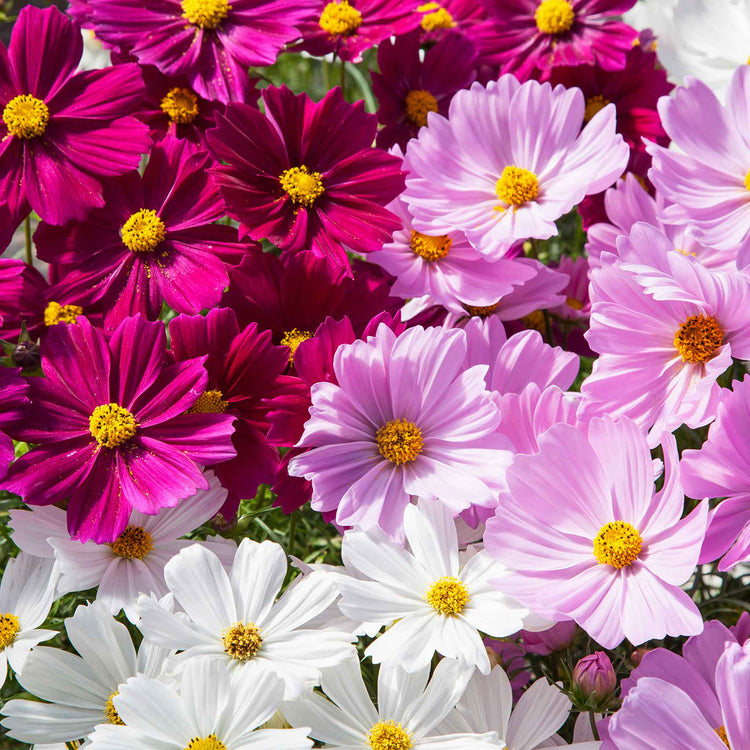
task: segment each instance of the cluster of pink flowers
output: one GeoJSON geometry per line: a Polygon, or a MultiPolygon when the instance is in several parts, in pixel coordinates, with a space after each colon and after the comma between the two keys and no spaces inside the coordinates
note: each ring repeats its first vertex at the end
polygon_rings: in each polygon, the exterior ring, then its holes
{"type": "Polygon", "coordinates": [[[750,636],[744,580],[750,552],[750,64],[737,66],[724,93],[693,77],[674,87],[652,36],[623,21],[637,0],[71,0],[69,9],[23,7],[0,54],[0,252],[0,333],[0,492],[14,504],[10,524],[21,555],[0,585],[0,652],[27,691],[56,704],[42,685],[43,622],[55,598],[97,586],[97,607],[65,621],[73,634],[80,619],[113,634],[120,611],[162,655],[158,670],[122,673],[103,711],[113,728],[93,721],[45,734],[22,699],[0,707],[12,736],[30,742],[89,740],[93,750],[149,746],[139,715],[134,679],[148,680],[156,701],[194,700],[189,675],[250,697],[262,690],[232,672],[253,669],[268,701],[251,730],[280,710],[294,730],[246,741],[221,739],[209,725],[173,745],[198,750],[326,747],[375,750],[515,748],[566,744],[556,732],[574,706],[584,718],[567,736],[577,747],[609,749],[750,748],[750,636]],[[248,540],[242,512],[258,494],[290,516],[289,545],[300,513],[326,524],[334,566],[312,566],[274,603],[286,575],[286,557],[278,545],[248,540]],[[299,94],[278,78],[288,58],[326,75],[340,65],[341,85],[299,94]],[[588,656],[560,677],[565,702],[544,679],[521,692],[552,652],[561,660],[586,633],[588,656]],[[353,666],[355,637],[369,638],[365,655],[381,668],[377,715],[353,666]],[[452,687],[427,727],[430,664],[436,653],[452,687]],[[113,64],[82,71],[83,31],[103,44],[113,64]],[[519,737],[533,697],[548,702],[552,724],[519,737]],[[30,607],[23,586],[40,598],[24,625],[12,608],[30,607]],[[210,520],[217,538],[184,540],[210,520]],[[484,714],[496,699],[503,721],[484,714]],[[617,671],[600,648],[619,655],[617,671]]]}

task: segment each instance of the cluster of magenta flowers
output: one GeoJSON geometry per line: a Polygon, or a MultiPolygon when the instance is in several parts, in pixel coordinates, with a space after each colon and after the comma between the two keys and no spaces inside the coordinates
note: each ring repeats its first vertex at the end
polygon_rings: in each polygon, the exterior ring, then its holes
{"type": "Polygon", "coordinates": [[[715,24],[701,0],[674,0],[657,12],[648,0],[72,0],[67,8],[25,6],[14,19],[9,44],[0,49],[0,731],[39,750],[312,750],[526,750],[563,745],[585,750],[748,750],[750,743],[750,66],[735,37],[750,30],[750,0],[717,0],[715,24]],[[687,36],[682,52],[669,25],[687,36]]]}

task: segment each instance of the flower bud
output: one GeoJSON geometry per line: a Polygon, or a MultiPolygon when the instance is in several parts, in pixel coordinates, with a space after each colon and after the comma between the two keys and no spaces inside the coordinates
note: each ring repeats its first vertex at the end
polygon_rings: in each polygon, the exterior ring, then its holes
{"type": "Polygon", "coordinates": [[[30,341],[23,341],[16,345],[13,349],[11,356],[12,361],[15,366],[23,368],[25,370],[31,370],[36,369],[40,366],[41,362],[40,348],[38,343],[30,341]]]}
{"type": "Polygon", "coordinates": [[[598,651],[593,654],[580,659],[573,670],[572,678],[574,694],[579,701],[590,709],[599,709],[607,705],[613,696],[617,685],[617,679],[615,671],[609,657],[603,652],[598,651]]]}

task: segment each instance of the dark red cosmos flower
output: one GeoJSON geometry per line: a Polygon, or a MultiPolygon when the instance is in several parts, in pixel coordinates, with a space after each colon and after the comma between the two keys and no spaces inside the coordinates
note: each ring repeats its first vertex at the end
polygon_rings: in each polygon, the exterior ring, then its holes
{"type": "Polygon", "coordinates": [[[188,413],[206,388],[208,377],[201,358],[166,366],[166,335],[163,323],[148,323],[139,316],[125,319],[109,339],[82,316],[75,325],[55,325],[45,340],[42,368],[46,377],[29,379],[30,406],[26,418],[12,433],[14,437],[39,445],[14,462],[1,488],[20,494],[28,505],[46,505],[67,500],[68,528],[72,538],[106,543],[114,541],[127,525],[132,509],[152,515],[209,486],[200,467],[225,461],[236,455],[231,440],[233,417],[222,414],[188,413]]]}
{"type": "Polygon", "coordinates": [[[207,355],[205,364],[208,374],[206,389],[191,409],[192,413],[222,413],[236,418],[232,441],[237,453],[235,458],[212,467],[229,494],[221,513],[228,519],[235,514],[241,499],[254,497],[260,484],[272,482],[279,460],[279,452],[265,439],[270,425],[267,418],[267,411],[282,398],[289,409],[295,402],[306,404],[306,388],[298,378],[282,374],[288,363],[288,350],[272,344],[270,331],[260,331],[256,324],[250,324],[241,331],[233,310],[224,308],[211,310],[206,316],[178,316],[170,322],[171,352],[177,362],[207,355]]]}
{"type": "Polygon", "coordinates": [[[23,217],[33,208],[46,222],[61,224],[73,219],[83,219],[91,208],[104,205],[101,179],[126,173],[138,166],[141,154],[149,150],[148,128],[127,114],[137,107],[143,92],[141,75],[137,65],[121,65],[99,70],[75,73],[83,48],[79,27],[54,7],[43,9],[27,5],[21,11],[14,27],[8,51],[0,44],[0,192],[14,217],[23,217]]]}
{"type": "Polygon", "coordinates": [[[14,427],[21,423],[29,402],[27,397],[28,385],[25,379],[19,376],[20,369],[0,367],[0,392],[2,396],[0,400],[0,479],[4,478],[10,465],[14,458],[14,445],[12,440],[6,433],[10,428],[11,432],[14,427]]]}
{"type": "Polygon", "coordinates": [[[377,146],[388,149],[396,143],[404,150],[409,139],[416,136],[420,128],[426,126],[429,112],[437,112],[446,117],[451,99],[457,91],[470,85],[475,77],[476,52],[474,46],[465,36],[455,33],[445,35],[420,58],[420,31],[414,31],[381,44],[378,50],[378,65],[380,73],[372,72],[373,92],[379,101],[378,120],[384,127],[377,133],[377,146]]]}
{"type": "Polygon", "coordinates": [[[264,114],[245,104],[229,103],[225,115],[217,115],[217,127],[207,133],[208,144],[222,164],[211,169],[231,217],[239,221],[241,234],[258,240],[266,238],[288,253],[308,249],[347,269],[349,262],[345,247],[364,253],[378,250],[400,224],[400,220],[384,207],[404,189],[404,174],[400,171],[401,159],[371,146],[377,127],[377,117],[364,112],[364,103],[347,104],[339,88],[331,89],[320,102],[314,102],[305,94],[294,95],[286,86],[263,89],[264,114]]]}

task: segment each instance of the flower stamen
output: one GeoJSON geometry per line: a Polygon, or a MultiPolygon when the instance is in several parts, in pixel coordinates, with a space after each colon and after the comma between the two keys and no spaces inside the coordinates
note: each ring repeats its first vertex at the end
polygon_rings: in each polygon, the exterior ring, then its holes
{"type": "Polygon", "coordinates": [[[70,304],[62,305],[54,301],[50,301],[46,307],[44,313],[44,325],[48,327],[61,323],[75,324],[79,315],[83,314],[83,308],[77,305],[70,304]]]}
{"type": "Polygon", "coordinates": [[[151,552],[154,546],[152,536],[142,527],[129,525],[124,530],[111,545],[113,554],[124,559],[143,559],[151,552]]]}
{"type": "Polygon", "coordinates": [[[637,529],[629,523],[621,521],[605,523],[593,541],[593,553],[599,564],[607,564],[617,569],[630,566],[638,557],[642,549],[643,541],[637,529]]]}
{"type": "Polygon", "coordinates": [[[682,358],[683,362],[696,364],[706,362],[714,356],[718,348],[722,345],[724,338],[724,332],[717,322],[713,317],[700,314],[691,316],[680,326],[674,337],[674,345],[682,358]]]}
{"type": "Polygon", "coordinates": [[[442,259],[447,256],[452,244],[452,240],[447,235],[435,236],[429,236],[413,230],[411,233],[411,239],[410,246],[414,254],[429,262],[434,262],[442,259]]]}
{"type": "Polygon", "coordinates": [[[565,33],[572,27],[575,20],[575,13],[570,2],[566,0],[543,0],[537,8],[534,15],[535,21],[538,29],[540,33],[551,35],[555,35],[565,33]]]}
{"type": "Polygon", "coordinates": [[[131,412],[116,403],[108,403],[96,407],[90,417],[90,432],[100,446],[106,448],[116,448],[127,442],[135,436],[137,429],[135,418],[131,412]]]}
{"type": "Polygon", "coordinates": [[[224,651],[233,659],[240,661],[246,661],[254,657],[260,649],[263,641],[260,629],[252,622],[247,623],[237,622],[224,630],[223,635],[224,651]]]}
{"type": "Polygon", "coordinates": [[[294,328],[289,331],[285,331],[284,335],[280,343],[285,346],[289,347],[289,362],[292,363],[297,349],[301,343],[312,338],[314,334],[311,332],[294,328]]]}
{"type": "Polygon", "coordinates": [[[481,306],[463,305],[464,309],[472,316],[477,316],[483,318],[485,318],[492,314],[498,309],[500,302],[499,302],[485,306],[481,306]]]}
{"type": "Polygon", "coordinates": [[[226,745],[219,740],[213,733],[203,738],[196,737],[191,739],[185,749],[186,750],[227,750],[226,745]]]}
{"type": "Polygon", "coordinates": [[[174,87],[163,98],[160,104],[160,108],[171,121],[177,124],[190,124],[198,117],[199,113],[198,96],[192,91],[186,88],[174,87]]]}
{"type": "Polygon", "coordinates": [[[377,722],[367,734],[367,739],[369,747],[373,750],[409,750],[414,747],[412,736],[404,729],[400,723],[397,723],[392,720],[377,722]]]}
{"type": "Polygon", "coordinates": [[[359,10],[350,5],[348,0],[332,1],[327,3],[321,15],[319,22],[319,26],[325,31],[334,36],[349,36],[354,34],[362,24],[362,16],[359,10]]]}
{"type": "Polygon", "coordinates": [[[225,413],[230,403],[224,399],[221,390],[206,390],[187,411],[187,414],[221,414],[225,413]]]}
{"type": "Polygon", "coordinates": [[[600,111],[611,102],[600,95],[595,95],[587,100],[586,102],[584,114],[584,122],[588,122],[600,111]]]}
{"type": "Polygon", "coordinates": [[[11,613],[6,613],[1,615],[0,616],[0,649],[7,647],[13,643],[20,629],[20,624],[17,616],[11,613]]]}
{"type": "Polygon", "coordinates": [[[125,722],[120,717],[113,704],[113,700],[119,693],[119,691],[115,691],[110,695],[105,704],[104,713],[107,723],[120,726],[125,726],[125,722]]]}
{"type": "Polygon", "coordinates": [[[496,194],[499,200],[510,206],[519,207],[537,198],[539,191],[538,177],[532,172],[524,168],[508,165],[504,169],[496,184],[496,194]]]}
{"type": "Polygon", "coordinates": [[[423,127],[427,125],[429,112],[438,112],[438,106],[436,98],[429,91],[416,89],[408,92],[405,98],[404,110],[404,114],[408,122],[414,126],[419,127],[423,127]]]}
{"type": "Polygon", "coordinates": [[[414,461],[423,451],[423,442],[422,431],[413,423],[405,419],[398,419],[389,421],[376,432],[376,441],[380,454],[390,462],[399,466],[414,461]]]}
{"type": "Polygon", "coordinates": [[[183,17],[192,25],[204,29],[212,30],[218,27],[227,16],[229,12],[229,5],[228,0],[182,0],[181,5],[183,12],[183,17]]]}
{"type": "Polygon", "coordinates": [[[429,2],[422,5],[418,6],[417,11],[425,13],[420,23],[421,28],[426,32],[430,32],[441,29],[454,28],[456,24],[450,12],[435,2],[429,2]]]}
{"type": "Polygon", "coordinates": [[[28,140],[43,135],[49,123],[49,110],[44,101],[27,94],[17,96],[10,100],[3,110],[2,118],[7,128],[9,135],[28,140]]]}
{"type": "Polygon", "coordinates": [[[120,233],[124,245],[132,252],[152,252],[163,242],[166,236],[166,228],[164,222],[157,215],[155,210],[147,209],[142,209],[131,215],[122,227],[120,233]]]}
{"type": "Polygon", "coordinates": [[[440,614],[452,616],[461,613],[470,600],[470,596],[465,583],[454,577],[444,576],[433,583],[425,594],[425,600],[434,610],[440,614]]]}
{"type": "Polygon", "coordinates": [[[298,167],[293,167],[284,171],[279,177],[280,185],[290,198],[293,204],[305,206],[307,208],[311,207],[320,196],[325,192],[319,171],[310,173],[305,165],[298,167]]]}

